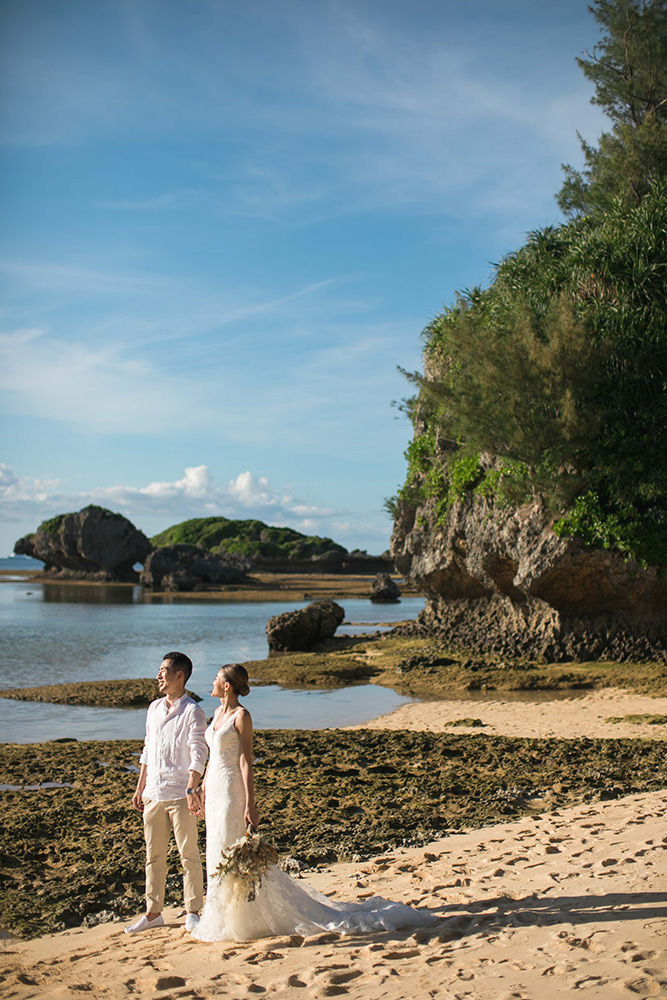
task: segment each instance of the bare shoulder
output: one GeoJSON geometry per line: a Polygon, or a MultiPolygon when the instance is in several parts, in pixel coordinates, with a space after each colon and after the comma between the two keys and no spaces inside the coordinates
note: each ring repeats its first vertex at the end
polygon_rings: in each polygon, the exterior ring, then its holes
{"type": "Polygon", "coordinates": [[[245,707],[241,706],[234,719],[234,725],[238,730],[242,730],[252,728],[252,718],[250,712],[245,707]]]}

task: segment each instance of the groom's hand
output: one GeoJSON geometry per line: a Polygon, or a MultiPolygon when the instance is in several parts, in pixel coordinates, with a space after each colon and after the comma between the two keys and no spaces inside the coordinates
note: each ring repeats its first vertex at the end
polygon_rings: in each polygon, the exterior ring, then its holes
{"type": "Polygon", "coordinates": [[[144,807],[142,793],[138,788],[134,794],[132,798],[132,805],[137,811],[142,812],[144,807]]]}

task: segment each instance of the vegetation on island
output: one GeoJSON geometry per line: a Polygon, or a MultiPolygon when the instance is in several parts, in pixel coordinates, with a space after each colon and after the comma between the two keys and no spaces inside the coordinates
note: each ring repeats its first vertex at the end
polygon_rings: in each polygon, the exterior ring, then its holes
{"type": "MultiPolygon", "coordinates": [[[[58,534],[63,527],[67,517],[72,516],[77,512],[69,512],[57,515],[40,523],[38,530],[53,535],[58,534]]],[[[117,517],[122,516],[115,512],[109,510],[98,505],[91,504],[85,509],[98,511],[110,517],[117,517]]]]}
{"type": "Polygon", "coordinates": [[[416,425],[415,439],[406,452],[408,471],[405,484],[387,506],[395,514],[398,502],[416,507],[425,500],[434,499],[439,520],[444,520],[451,505],[470,492],[512,506],[540,497],[553,516],[555,532],[580,536],[587,545],[608,549],[648,565],[667,565],[667,450],[663,442],[667,419],[667,6],[663,0],[598,0],[591,9],[605,33],[591,55],[578,61],[595,86],[593,101],[605,110],[613,125],[595,148],[584,143],[585,166],[581,173],[566,165],[566,179],[558,199],[570,221],[530,233],[525,245],[499,262],[490,288],[470,288],[425,328],[424,373],[407,374],[419,393],[404,405],[416,425]]]}
{"type": "Polygon", "coordinates": [[[255,558],[278,560],[288,559],[307,560],[315,556],[332,555],[347,555],[347,550],[328,537],[308,536],[288,527],[272,527],[257,519],[240,520],[218,516],[214,517],[190,519],[169,528],[150,539],[155,547],[170,546],[180,544],[195,545],[221,555],[225,554],[255,558]]]}

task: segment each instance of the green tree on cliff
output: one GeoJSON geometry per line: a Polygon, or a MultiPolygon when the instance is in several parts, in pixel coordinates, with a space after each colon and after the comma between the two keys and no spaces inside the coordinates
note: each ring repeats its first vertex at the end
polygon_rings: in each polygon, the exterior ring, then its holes
{"type": "Polygon", "coordinates": [[[667,0],[597,0],[592,11],[607,32],[590,57],[578,62],[596,87],[593,100],[607,111],[613,130],[602,135],[597,149],[584,144],[586,167],[580,174],[569,167],[559,201],[572,220],[531,234],[525,246],[502,259],[490,288],[469,290],[425,329],[425,373],[408,376],[419,388],[418,404],[410,407],[421,423],[408,455],[408,475],[397,501],[413,505],[434,497],[440,518],[465,489],[502,501],[542,496],[553,512],[557,532],[579,535],[590,545],[608,548],[650,564],[667,564],[667,210],[667,0]],[[497,457],[490,471],[478,460],[481,452],[497,457]],[[449,449],[446,475],[442,467],[442,445],[449,449]]]}
{"type": "Polygon", "coordinates": [[[652,180],[667,175],[667,1],[658,0],[597,0],[590,9],[605,32],[593,51],[576,60],[584,73],[595,85],[595,93],[590,102],[601,107],[611,120],[612,129],[600,136],[597,147],[589,145],[579,136],[586,164],[582,172],[564,164],[566,179],[558,197],[559,206],[569,216],[607,211],[614,198],[620,197],[630,205],[639,205],[652,180]]]}

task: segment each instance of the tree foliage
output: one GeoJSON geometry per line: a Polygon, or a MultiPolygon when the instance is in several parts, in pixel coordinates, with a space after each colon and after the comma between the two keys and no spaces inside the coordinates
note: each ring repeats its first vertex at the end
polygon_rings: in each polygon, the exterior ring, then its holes
{"type": "Polygon", "coordinates": [[[604,32],[600,41],[586,57],[576,60],[587,78],[593,82],[596,89],[591,101],[602,108],[612,122],[612,131],[602,133],[597,146],[592,146],[580,138],[586,166],[579,172],[569,165],[564,165],[566,178],[558,197],[560,208],[569,216],[607,211],[615,198],[620,197],[631,205],[640,204],[652,180],[667,175],[667,2],[663,0],[596,0],[590,9],[604,32]]]}
{"type": "Polygon", "coordinates": [[[583,218],[532,233],[524,247],[502,260],[489,290],[474,289],[460,296],[456,304],[434,319],[424,331],[426,375],[409,375],[420,391],[420,414],[431,430],[468,455],[486,451],[507,460],[502,478],[533,494],[540,493],[560,516],[559,531],[579,534],[589,542],[630,554],[648,563],[667,561],[667,343],[667,182],[654,183],[638,207],[617,199],[602,219],[583,218]]]}

